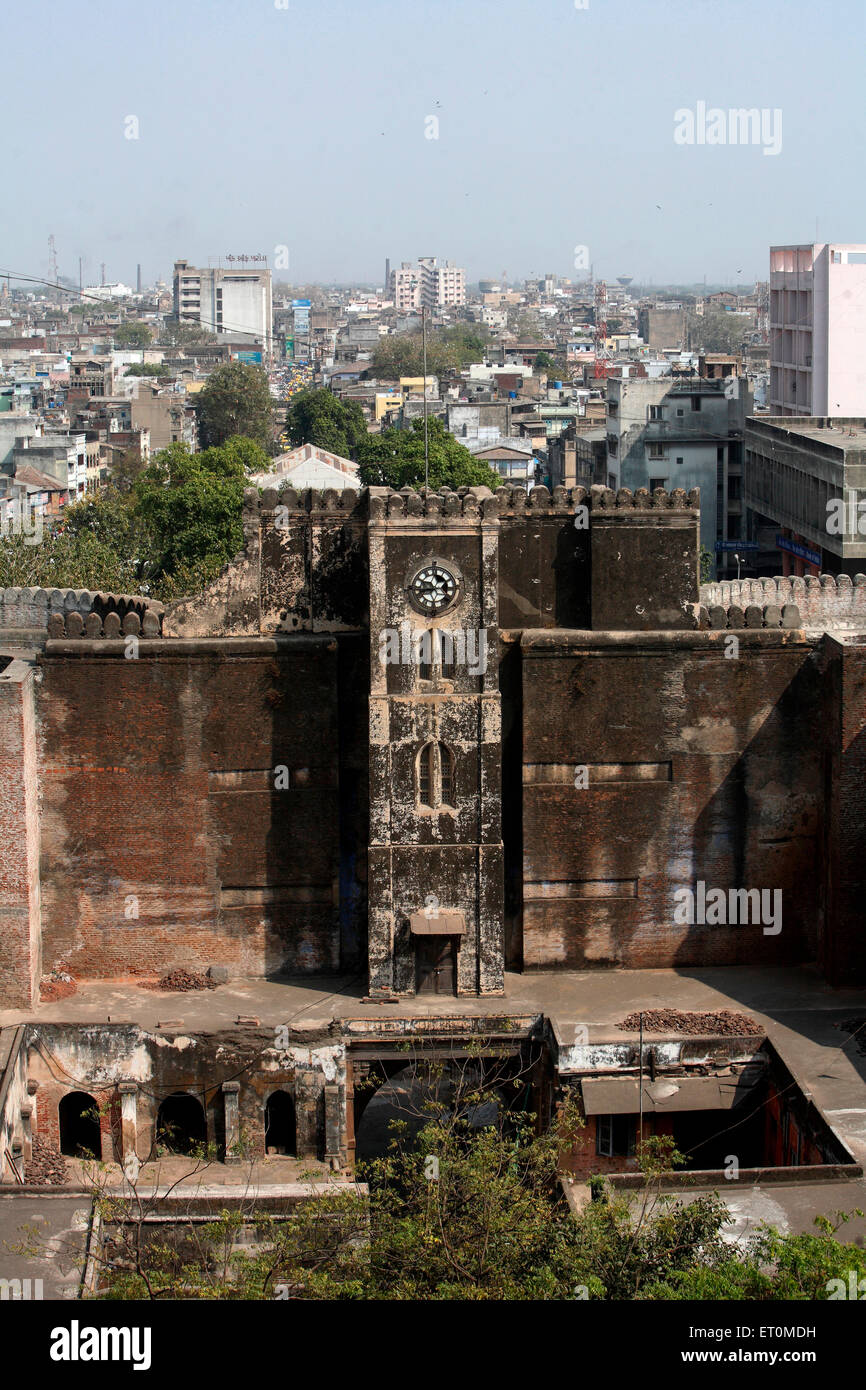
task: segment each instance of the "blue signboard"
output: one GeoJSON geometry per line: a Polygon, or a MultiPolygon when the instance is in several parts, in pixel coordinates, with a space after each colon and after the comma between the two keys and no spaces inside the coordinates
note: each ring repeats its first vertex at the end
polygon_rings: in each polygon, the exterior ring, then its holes
{"type": "Polygon", "coordinates": [[[820,567],[822,560],[821,553],[808,547],[793,541],[781,535],[776,535],[776,546],[812,564],[820,567]]]}
{"type": "Polygon", "coordinates": [[[753,541],[738,541],[718,541],[714,544],[716,552],[727,551],[735,552],[744,551],[757,551],[759,547],[758,543],[753,541]]]}

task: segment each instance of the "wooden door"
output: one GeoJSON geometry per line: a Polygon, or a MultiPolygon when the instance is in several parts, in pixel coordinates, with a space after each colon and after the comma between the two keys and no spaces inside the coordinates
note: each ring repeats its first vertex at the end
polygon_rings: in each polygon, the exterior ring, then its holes
{"type": "Polygon", "coordinates": [[[452,938],[447,936],[418,936],[416,940],[416,992],[420,994],[440,994],[455,995],[455,956],[452,938]]]}

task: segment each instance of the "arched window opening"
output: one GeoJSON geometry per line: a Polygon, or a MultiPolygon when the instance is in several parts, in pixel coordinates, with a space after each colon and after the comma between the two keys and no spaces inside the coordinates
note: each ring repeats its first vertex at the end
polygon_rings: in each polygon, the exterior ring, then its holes
{"type": "Polygon", "coordinates": [[[438,746],[440,763],[440,802],[449,805],[454,805],[454,759],[451,750],[441,742],[438,746]]]}
{"type": "Polygon", "coordinates": [[[419,642],[419,676],[421,680],[429,681],[433,679],[434,672],[435,634],[432,630],[422,633],[419,642]]]}
{"type": "Polygon", "coordinates": [[[271,1094],[267,1101],[265,1113],[265,1149],[267,1154],[296,1155],[296,1118],[294,1101],[287,1092],[279,1090],[271,1094]]]}
{"type": "Polygon", "coordinates": [[[156,1135],[157,1146],[175,1154],[190,1154],[195,1147],[206,1145],[206,1125],[204,1112],[200,1102],[195,1097],[184,1092],[176,1092],[165,1098],[160,1105],[157,1118],[156,1135]]]}
{"type": "Polygon", "coordinates": [[[440,630],[438,634],[439,640],[439,651],[440,655],[439,666],[441,678],[453,681],[455,673],[455,641],[451,632],[440,630]]]}
{"type": "Polygon", "coordinates": [[[91,1094],[80,1092],[72,1092],[62,1097],[59,1106],[59,1132],[61,1153],[72,1157],[97,1159],[101,1158],[101,1142],[100,1123],[96,1100],[91,1094]]]}
{"type": "Polygon", "coordinates": [[[421,806],[432,809],[445,805],[452,807],[455,803],[455,764],[453,752],[443,743],[436,741],[423,746],[418,756],[418,799],[421,806]]]}
{"type": "Polygon", "coordinates": [[[432,807],[433,803],[434,773],[433,744],[427,744],[420,752],[418,765],[419,777],[419,801],[423,806],[432,807]]]}

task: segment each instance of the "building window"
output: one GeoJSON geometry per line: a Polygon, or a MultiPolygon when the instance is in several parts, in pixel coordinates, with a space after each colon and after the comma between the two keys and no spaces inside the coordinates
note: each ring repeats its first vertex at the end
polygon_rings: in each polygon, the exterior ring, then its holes
{"type": "Polygon", "coordinates": [[[691,407],[693,412],[701,412],[701,395],[693,395],[691,398],[691,407]]]}
{"type": "Polygon", "coordinates": [[[652,421],[658,421],[663,419],[663,411],[661,405],[650,405],[648,408],[648,418],[652,421]]]}
{"type": "Polygon", "coordinates": [[[455,766],[453,753],[444,743],[436,741],[427,744],[420,751],[417,762],[418,786],[418,801],[423,808],[435,809],[442,806],[453,806],[455,801],[455,766]]]}
{"type": "Polygon", "coordinates": [[[667,478],[650,478],[649,480],[649,491],[652,492],[659,488],[664,489],[667,485],[667,478]]]}
{"type": "Polygon", "coordinates": [[[676,464],[681,466],[684,462],[684,458],[682,456],[678,456],[677,458],[676,456],[676,464]]]}
{"type": "Polygon", "coordinates": [[[596,1153],[601,1156],[614,1157],[632,1157],[635,1152],[636,1130],[636,1121],[633,1116],[621,1115],[609,1115],[596,1118],[596,1153]]]}
{"type": "Polygon", "coordinates": [[[650,442],[647,447],[647,456],[651,459],[665,459],[665,446],[661,443],[654,443],[650,442]]]}

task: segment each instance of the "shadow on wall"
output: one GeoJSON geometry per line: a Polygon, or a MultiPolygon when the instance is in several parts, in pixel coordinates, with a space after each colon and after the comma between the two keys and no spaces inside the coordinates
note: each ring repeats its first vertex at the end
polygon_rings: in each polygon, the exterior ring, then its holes
{"type": "MultiPolygon", "coordinates": [[[[823,909],[823,857],[819,850],[823,778],[823,748],[811,734],[820,721],[821,681],[815,661],[806,661],[784,690],[759,730],[698,815],[692,830],[692,881],[682,884],[669,883],[672,916],[677,887],[692,887],[698,900],[697,884],[703,881],[705,894],[715,887],[725,890],[722,923],[691,924],[674,957],[674,965],[755,964],[778,965],[815,960],[819,944],[819,925],[823,909]],[[729,889],[763,890],[758,924],[758,900],[731,899],[729,889]],[[748,912],[748,922],[731,920],[748,912]]],[[[704,916],[713,914],[705,905],[704,916]]]]}

